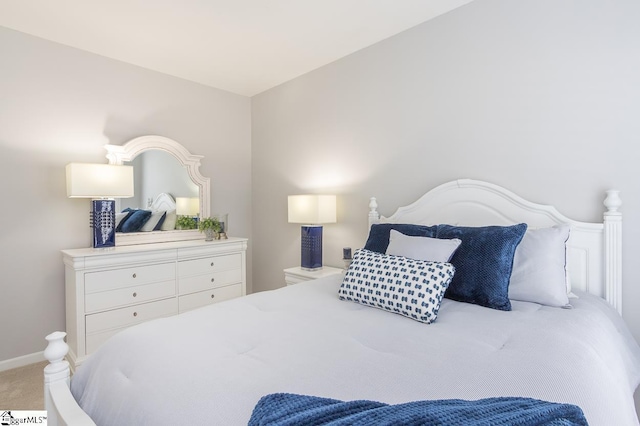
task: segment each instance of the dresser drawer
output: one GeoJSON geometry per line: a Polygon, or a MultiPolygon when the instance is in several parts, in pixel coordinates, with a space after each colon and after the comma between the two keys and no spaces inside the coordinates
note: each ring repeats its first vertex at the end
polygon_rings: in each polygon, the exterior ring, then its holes
{"type": "Polygon", "coordinates": [[[216,256],[192,260],[178,262],[178,276],[183,277],[193,275],[197,275],[231,269],[240,269],[242,265],[242,258],[241,254],[232,254],[228,255],[216,256]]]}
{"type": "Polygon", "coordinates": [[[177,302],[176,298],[172,298],[143,304],[85,316],[86,326],[86,351],[88,355],[92,352],[109,337],[121,330],[136,324],[157,318],[171,316],[177,314],[177,302]]]}
{"type": "Polygon", "coordinates": [[[242,278],[242,274],[240,269],[234,269],[225,271],[181,278],[178,280],[179,295],[187,294],[214,288],[221,287],[241,282],[242,278]]]}
{"type": "Polygon", "coordinates": [[[107,329],[125,327],[159,317],[175,314],[176,308],[176,298],[161,300],[113,310],[95,314],[86,315],[86,329],[87,333],[99,332],[107,329]]]}
{"type": "Polygon", "coordinates": [[[175,263],[164,263],[160,264],[111,270],[98,272],[93,272],[85,274],[85,293],[88,294],[128,287],[175,279],[175,263]]]}
{"type": "Polygon", "coordinates": [[[85,311],[88,313],[120,307],[136,303],[140,303],[152,300],[175,296],[176,292],[175,278],[167,281],[143,285],[139,285],[126,288],[122,288],[114,290],[88,294],[85,295],[85,311]]]}
{"type": "Polygon", "coordinates": [[[242,296],[242,289],[240,284],[232,285],[195,293],[179,297],[179,312],[183,312],[211,304],[235,298],[242,296]]]}

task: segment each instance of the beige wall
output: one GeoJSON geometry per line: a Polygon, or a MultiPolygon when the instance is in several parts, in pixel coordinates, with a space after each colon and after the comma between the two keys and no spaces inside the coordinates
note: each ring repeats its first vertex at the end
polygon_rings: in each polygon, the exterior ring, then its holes
{"type": "Polygon", "coordinates": [[[66,199],[64,166],[70,162],[106,162],[104,144],[121,144],[137,136],[156,134],[177,140],[193,153],[205,156],[201,169],[202,174],[211,178],[212,211],[230,213],[230,235],[251,237],[251,182],[250,99],[101,57],[0,27],[0,180],[3,189],[0,214],[0,299],[2,303],[0,325],[0,361],[42,351],[45,346],[44,336],[52,331],[64,329],[64,274],[60,249],[88,246],[90,241],[88,222],[89,200],[66,199]]]}
{"type": "Polygon", "coordinates": [[[366,221],[368,198],[377,195],[381,213],[388,215],[440,183],[459,178],[474,178],[499,184],[533,201],[555,205],[564,214],[582,221],[602,221],[604,190],[614,187],[622,191],[624,222],[624,317],[640,340],[640,263],[635,260],[640,253],[640,181],[638,172],[640,123],[640,2],[619,0],[479,0],[252,98],[252,110],[254,290],[268,290],[283,284],[282,268],[299,265],[299,226],[287,223],[286,195],[311,192],[339,194],[339,224],[325,226],[325,264],[341,267],[341,247],[362,247],[367,234],[366,221]]]}

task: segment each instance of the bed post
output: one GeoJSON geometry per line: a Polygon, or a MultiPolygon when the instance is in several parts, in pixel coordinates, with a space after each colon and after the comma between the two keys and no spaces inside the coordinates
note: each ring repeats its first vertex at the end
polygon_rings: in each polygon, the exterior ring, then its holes
{"type": "Polygon", "coordinates": [[[69,364],[64,358],[68,352],[69,348],[64,340],[66,332],[57,331],[45,337],[49,343],[43,354],[49,363],[44,370],[44,395],[45,409],[47,412],[47,424],[51,426],[73,425],[74,426],[96,426],[92,419],[80,408],[70,391],[70,371],[69,364]]]}
{"type": "Polygon", "coordinates": [[[605,297],[622,316],[622,228],[622,213],[618,211],[622,203],[618,190],[606,190],[607,195],[604,204],[608,209],[604,214],[604,235],[605,267],[605,297]]]}
{"type": "Polygon", "coordinates": [[[94,422],[79,406],[72,395],[70,389],[70,371],[69,364],[64,358],[68,352],[69,348],[64,340],[66,332],[57,331],[45,337],[49,343],[43,354],[49,363],[44,370],[44,395],[45,409],[47,412],[47,424],[51,426],[65,425],[82,426],[95,426],[94,422]]]}
{"type": "Polygon", "coordinates": [[[369,205],[370,211],[368,216],[369,230],[373,224],[378,223],[379,219],[379,214],[377,210],[378,205],[375,197],[371,197],[370,200],[369,205]]]}
{"type": "Polygon", "coordinates": [[[43,354],[49,363],[44,370],[44,390],[45,408],[48,413],[48,424],[54,426],[58,426],[58,413],[52,398],[51,391],[52,387],[57,383],[62,383],[68,387],[70,383],[70,373],[69,364],[64,358],[67,353],[69,348],[64,340],[66,332],[57,331],[46,336],[46,339],[49,343],[43,354]]]}

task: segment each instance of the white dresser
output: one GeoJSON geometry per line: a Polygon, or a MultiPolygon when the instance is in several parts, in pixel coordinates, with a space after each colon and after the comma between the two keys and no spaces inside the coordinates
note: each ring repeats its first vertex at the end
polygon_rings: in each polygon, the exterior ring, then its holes
{"type": "Polygon", "coordinates": [[[171,316],[206,305],[241,296],[246,294],[246,254],[247,240],[239,237],[209,242],[201,240],[116,247],[112,249],[74,249],[62,251],[65,268],[67,342],[70,348],[68,356],[72,369],[79,365],[109,337],[121,330],[133,325],[156,318],[171,316]]]}

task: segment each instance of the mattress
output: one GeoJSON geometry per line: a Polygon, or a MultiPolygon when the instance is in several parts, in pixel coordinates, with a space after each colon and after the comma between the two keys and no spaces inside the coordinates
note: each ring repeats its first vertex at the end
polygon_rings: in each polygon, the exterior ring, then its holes
{"type": "Polygon", "coordinates": [[[573,309],[551,308],[532,303],[512,301],[512,311],[501,311],[444,299],[436,322],[428,325],[389,312],[337,299],[341,277],[333,276],[272,291],[254,294],[126,329],[110,339],[80,367],[72,379],[71,390],[80,405],[98,425],[124,424],[153,425],[168,423],[246,425],[258,400],[268,393],[285,392],[347,400],[373,400],[393,404],[419,400],[459,398],[471,400],[503,396],[521,396],[581,406],[590,425],[638,425],[632,394],[640,381],[640,350],[619,315],[603,300],[582,292],[572,301],[573,309]]]}

